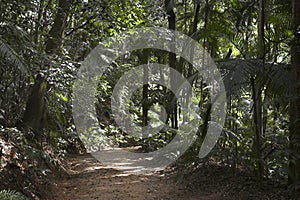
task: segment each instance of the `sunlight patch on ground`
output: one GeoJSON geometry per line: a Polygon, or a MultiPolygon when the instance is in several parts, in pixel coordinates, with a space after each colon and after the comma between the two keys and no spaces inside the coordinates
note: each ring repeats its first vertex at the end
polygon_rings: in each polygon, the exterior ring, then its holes
{"type": "Polygon", "coordinates": [[[83,170],[86,171],[93,171],[98,170],[104,167],[100,166],[91,166],[93,167],[88,167],[83,170]]]}
{"type": "Polygon", "coordinates": [[[91,155],[101,162],[104,166],[100,167],[103,168],[111,168],[128,173],[150,174],[156,171],[163,170],[163,168],[150,166],[151,162],[154,158],[150,156],[143,159],[139,158],[139,153],[130,154],[126,154],[126,151],[134,151],[134,149],[129,148],[131,149],[126,148],[125,150],[120,148],[117,148],[113,149],[108,149],[96,152],[95,152],[91,155]]]}

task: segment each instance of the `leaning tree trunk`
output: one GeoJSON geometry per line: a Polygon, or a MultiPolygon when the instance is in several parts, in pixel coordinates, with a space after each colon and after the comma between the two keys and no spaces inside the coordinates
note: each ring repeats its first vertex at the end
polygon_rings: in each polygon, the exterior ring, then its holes
{"type": "Polygon", "coordinates": [[[293,0],[293,27],[294,39],[292,43],[291,49],[292,65],[292,70],[295,77],[295,83],[296,83],[293,87],[294,94],[291,98],[290,105],[290,149],[289,172],[289,183],[292,189],[292,194],[295,199],[300,199],[300,55],[300,0],[293,0]]]}

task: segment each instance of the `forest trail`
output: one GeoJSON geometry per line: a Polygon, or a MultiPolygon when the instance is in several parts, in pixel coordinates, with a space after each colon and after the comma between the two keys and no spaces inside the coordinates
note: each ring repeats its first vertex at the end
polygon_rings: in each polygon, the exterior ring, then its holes
{"type": "Polygon", "coordinates": [[[139,172],[141,173],[126,171],[119,171],[105,166],[88,153],[84,155],[78,155],[67,158],[67,175],[56,181],[54,185],[54,191],[52,192],[54,195],[53,199],[76,200],[90,200],[94,199],[113,200],[124,200],[169,199],[218,199],[218,189],[209,195],[210,196],[191,191],[186,188],[177,181],[177,174],[170,172],[161,173],[164,171],[156,172],[139,172]]]}
{"type": "Polygon", "coordinates": [[[139,173],[127,171],[121,171],[105,166],[90,154],[69,156],[67,159],[67,175],[57,179],[53,185],[50,199],[65,200],[90,200],[94,199],[103,200],[132,200],[175,199],[207,200],[230,199],[284,199],[285,194],[282,193],[283,189],[278,185],[268,182],[259,185],[255,179],[240,172],[234,174],[232,168],[221,166],[207,164],[196,167],[192,170],[188,169],[180,170],[173,168],[169,168],[162,171],[154,172],[145,171],[139,173]]]}

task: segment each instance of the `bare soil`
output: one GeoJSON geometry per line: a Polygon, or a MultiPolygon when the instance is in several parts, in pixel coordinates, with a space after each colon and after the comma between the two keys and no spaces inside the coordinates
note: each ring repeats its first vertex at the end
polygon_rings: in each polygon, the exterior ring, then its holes
{"type": "Polygon", "coordinates": [[[135,173],[120,171],[105,166],[89,154],[71,156],[67,158],[66,175],[62,177],[57,177],[51,181],[52,185],[48,196],[44,199],[71,200],[90,200],[94,199],[113,200],[132,200],[175,199],[215,200],[222,199],[289,199],[287,190],[282,185],[266,180],[259,181],[241,170],[237,171],[230,167],[210,163],[200,164],[193,166],[171,167],[162,171],[154,172],[135,173]]]}

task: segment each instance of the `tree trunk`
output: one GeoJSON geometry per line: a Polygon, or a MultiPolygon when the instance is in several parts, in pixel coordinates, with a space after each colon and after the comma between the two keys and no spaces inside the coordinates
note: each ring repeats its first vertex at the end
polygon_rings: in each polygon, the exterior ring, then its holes
{"type": "MultiPolygon", "coordinates": [[[[28,98],[24,115],[22,119],[25,125],[29,127],[35,132],[35,138],[39,143],[43,135],[45,127],[46,129],[47,114],[47,110],[46,97],[45,97],[47,90],[47,81],[43,74],[38,74],[34,84],[28,98]]],[[[54,23],[49,33],[48,41],[46,39],[46,52],[49,54],[54,54],[59,53],[62,44],[63,38],[63,33],[65,29],[66,22],[68,15],[70,6],[73,0],[59,0],[57,11],[54,21],[54,23]]],[[[43,3],[41,0],[41,7],[43,3]]],[[[36,31],[38,32],[38,28],[36,31]]]]}
{"type": "Polygon", "coordinates": [[[38,74],[35,83],[30,92],[30,94],[26,104],[26,108],[23,117],[22,121],[27,127],[31,128],[34,133],[34,138],[26,138],[30,140],[34,139],[37,144],[41,144],[41,139],[43,135],[44,128],[46,128],[47,118],[47,106],[45,98],[45,95],[47,91],[47,83],[45,78],[42,74],[38,74]]]}
{"type": "Polygon", "coordinates": [[[40,0],[38,12],[38,16],[36,22],[35,32],[35,36],[34,40],[36,45],[38,45],[40,40],[40,33],[41,23],[42,17],[44,10],[44,0],[40,0]]]}
{"type": "Polygon", "coordinates": [[[292,189],[292,194],[295,199],[300,199],[300,55],[300,0],[293,0],[293,27],[294,39],[292,43],[291,49],[292,67],[293,74],[295,75],[295,85],[293,85],[294,89],[294,94],[291,98],[290,103],[290,149],[289,172],[289,183],[292,189]]]}
{"type": "MultiPolygon", "coordinates": [[[[263,102],[262,98],[263,88],[263,84],[262,80],[259,80],[261,74],[257,74],[255,78],[251,78],[252,90],[253,99],[254,105],[253,105],[254,133],[255,133],[253,150],[255,155],[255,166],[254,168],[259,178],[262,178],[264,174],[264,168],[262,156],[261,152],[263,128],[263,102]]],[[[265,61],[265,45],[264,41],[265,13],[265,0],[259,0],[258,23],[258,51],[257,56],[258,60],[262,62],[262,66],[264,69],[265,61]]]]}
{"type": "Polygon", "coordinates": [[[255,159],[254,164],[254,170],[258,177],[261,178],[263,177],[263,164],[261,152],[262,136],[262,129],[263,125],[262,116],[262,105],[261,88],[257,86],[260,85],[256,80],[258,80],[252,76],[251,81],[252,92],[253,108],[253,117],[254,127],[253,125],[254,131],[254,140],[253,147],[252,151],[253,151],[255,156],[254,159],[255,159]]]}
{"type": "Polygon", "coordinates": [[[142,64],[146,65],[143,70],[144,70],[143,79],[144,79],[143,82],[147,84],[144,84],[143,87],[142,96],[143,94],[142,101],[142,122],[143,126],[147,126],[148,124],[148,115],[149,105],[150,107],[148,100],[148,86],[149,86],[147,83],[148,83],[149,75],[149,69],[147,63],[148,65],[148,54],[149,54],[148,50],[143,50],[142,53],[141,57],[140,55],[141,63],[142,64]]]}
{"type": "Polygon", "coordinates": [[[58,4],[57,11],[51,30],[50,30],[48,39],[46,42],[46,52],[50,54],[54,54],[55,53],[59,54],[62,46],[65,28],[66,26],[66,22],[69,14],[71,3],[72,5],[73,0],[59,0],[58,4]]]}
{"type": "MultiPolygon", "coordinates": [[[[173,1],[167,0],[165,2],[166,10],[167,15],[168,13],[168,28],[171,30],[175,30],[176,28],[176,16],[173,10],[174,5],[172,5],[173,1]]],[[[171,117],[171,121],[172,127],[173,128],[177,129],[178,127],[177,106],[177,100],[173,101],[174,97],[175,99],[175,94],[171,94],[170,101],[170,110],[167,112],[171,113],[168,115],[171,117]]],[[[176,54],[171,52],[169,54],[169,64],[170,68],[176,70],[176,54]]],[[[174,87],[178,84],[176,84],[176,75],[172,72],[174,71],[170,71],[170,75],[171,89],[175,92],[177,88],[174,87]]],[[[170,43],[170,48],[171,50],[175,51],[176,46],[175,45],[175,38],[173,38],[171,44],[170,43]]]]}

